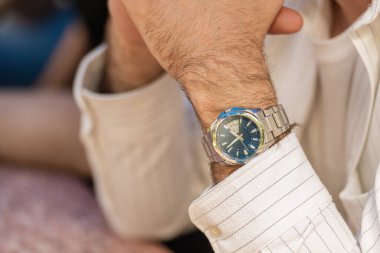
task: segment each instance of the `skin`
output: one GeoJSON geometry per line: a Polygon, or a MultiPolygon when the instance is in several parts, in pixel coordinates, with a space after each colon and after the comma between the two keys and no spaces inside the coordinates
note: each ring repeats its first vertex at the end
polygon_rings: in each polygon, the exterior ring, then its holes
{"type": "MultiPolygon", "coordinates": [[[[142,1],[143,2],[122,1],[128,12],[133,13],[130,17],[138,30],[137,34],[141,34],[149,49],[163,68],[183,85],[192,102],[204,129],[208,128],[219,113],[228,107],[239,105],[250,108],[265,108],[277,104],[275,92],[270,80],[261,48],[266,33],[290,33],[298,31],[302,25],[302,20],[299,14],[292,10],[282,7],[282,1],[274,1],[268,5],[264,0],[250,3],[242,1],[232,5],[229,1],[207,3],[203,13],[198,13],[204,3],[195,2],[171,4],[165,0],[160,2],[142,1]],[[177,20],[171,20],[174,12],[178,17],[182,17],[184,26],[175,26],[177,20]],[[251,21],[245,17],[248,16],[261,16],[261,22],[251,21]],[[201,38],[195,45],[192,41],[192,37],[201,38]],[[233,31],[230,36],[225,36],[225,31],[233,31]],[[240,5],[245,5],[247,10],[239,9],[240,5]],[[162,30],[165,24],[175,24],[166,28],[162,30]],[[176,39],[177,34],[182,34],[183,38],[176,39]],[[209,22],[207,17],[211,15],[214,19],[209,22]],[[255,33],[251,31],[250,27],[255,27],[255,33]],[[160,45],[163,40],[166,47],[160,45]],[[229,93],[228,98],[223,94],[229,93]],[[167,10],[161,6],[168,6],[167,10]],[[227,14],[223,10],[230,10],[227,14]],[[191,13],[197,13],[196,15],[188,15],[191,13]],[[258,82],[263,85],[254,85],[258,82]],[[230,86],[223,85],[228,82],[230,86]],[[222,31],[220,27],[226,27],[222,31]],[[252,101],[252,97],[258,98],[252,101]],[[204,27],[205,23],[210,25],[204,27]],[[177,50],[169,50],[173,48],[177,50]]],[[[213,163],[212,169],[215,183],[223,179],[218,171],[231,173],[238,168],[234,166],[221,166],[213,163]]],[[[123,33],[121,28],[119,34],[123,33]]]]}
{"type": "Polygon", "coordinates": [[[78,20],[72,23],[69,27],[67,27],[61,39],[56,48],[50,57],[46,66],[36,82],[36,86],[41,89],[59,89],[63,87],[69,87],[72,82],[79,64],[84,55],[88,52],[90,43],[87,29],[84,23],[78,20]],[[70,52],[69,58],[66,52],[70,52]]]}
{"type": "Polygon", "coordinates": [[[371,2],[371,0],[349,0],[351,1],[343,0],[336,0],[332,2],[332,10],[333,20],[331,30],[331,35],[332,37],[337,35],[344,31],[367,9],[371,2]]]}
{"type": "MultiPolygon", "coordinates": [[[[71,86],[78,64],[89,48],[89,40],[86,28],[81,21],[75,21],[66,28],[59,43],[49,59],[48,63],[35,83],[35,88],[30,90],[4,89],[0,90],[0,162],[9,164],[63,171],[90,178],[91,174],[84,151],[79,140],[79,113],[71,93],[62,88],[71,86]],[[48,125],[45,119],[49,119],[48,125]]],[[[9,1],[10,7],[20,1],[9,1]]]]}
{"type": "MultiPolygon", "coordinates": [[[[136,27],[129,16],[124,4],[121,0],[109,0],[109,7],[111,18],[108,33],[108,41],[110,48],[108,55],[108,67],[106,73],[106,83],[105,87],[111,92],[118,92],[127,91],[145,85],[151,80],[156,78],[163,73],[163,69],[150,52],[147,46],[136,27]]],[[[290,33],[299,29],[302,23],[301,18],[295,13],[288,9],[281,9],[281,15],[277,18],[278,22],[270,28],[272,33],[290,33]],[[289,22],[291,25],[284,25],[289,22]]]]}
{"type": "Polygon", "coordinates": [[[110,0],[109,3],[110,19],[107,31],[108,31],[107,41],[110,46],[108,51],[107,60],[108,63],[105,75],[105,81],[104,90],[110,92],[123,92],[140,87],[159,77],[164,71],[148,49],[134,25],[127,12],[124,6],[120,0],[110,0]]]}
{"type": "MultiPolygon", "coordinates": [[[[104,88],[110,92],[124,92],[145,85],[163,73],[163,69],[152,55],[132,21],[122,1],[123,0],[109,0],[109,6],[111,18],[108,30],[108,44],[110,45],[108,53],[108,67],[105,74],[106,76],[104,88]]],[[[365,10],[372,0],[337,0],[332,1],[333,17],[334,22],[331,28],[331,35],[334,36],[342,32],[347,29],[365,10]]],[[[276,18],[277,22],[270,28],[270,32],[276,34],[296,32],[302,24],[302,20],[291,12],[282,8],[282,15],[276,18]]]]}
{"type": "MultiPolygon", "coordinates": [[[[112,92],[127,91],[147,83],[163,71],[157,67],[160,65],[183,85],[198,115],[201,124],[204,129],[208,128],[216,117],[226,108],[234,106],[240,106],[250,108],[266,108],[277,104],[276,94],[269,77],[261,47],[265,36],[268,32],[282,34],[297,32],[302,26],[302,20],[299,14],[294,11],[282,7],[283,1],[274,1],[269,4],[265,1],[240,1],[235,5],[231,5],[229,1],[208,1],[202,8],[197,1],[187,2],[181,2],[184,8],[172,4],[172,9],[168,8],[170,0],[156,1],[127,1],[111,0],[109,4],[111,16],[111,24],[109,36],[110,49],[106,79],[106,86],[112,92]],[[138,74],[147,70],[136,70],[135,66],[146,66],[151,58],[152,66],[150,74],[138,74]],[[181,17],[181,23],[184,27],[168,26],[166,30],[160,29],[168,24],[176,24],[176,17],[181,17]],[[250,21],[247,15],[260,17],[260,21],[256,20],[250,21]],[[215,20],[209,22],[203,17],[215,16],[215,20]],[[248,5],[247,11],[243,11],[238,7],[242,5],[248,5]],[[230,9],[230,16],[225,14],[224,9],[230,9]],[[171,54],[170,48],[176,48],[175,54],[171,54]],[[204,8],[204,13],[197,13],[197,10],[204,8]],[[194,44],[193,38],[199,38],[198,43],[194,44]],[[182,34],[183,38],[176,38],[176,34],[182,34]],[[226,31],[231,31],[230,35],[226,36],[226,31]],[[252,25],[258,29],[251,30],[252,25]],[[165,40],[165,45],[160,42],[165,40]],[[230,50],[235,48],[240,50],[230,50]]],[[[236,170],[239,166],[228,166],[216,164],[212,164],[211,169],[214,182],[219,182],[236,170]]]]}
{"type": "Polygon", "coordinates": [[[79,112],[76,106],[73,98],[70,92],[34,91],[10,90],[2,90],[0,93],[0,162],[9,164],[63,171],[86,177],[90,177],[90,172],[84,151],[79,141],[78,130],[79,132],[79,112]]]}
{"type": "MultiPolygon", "coordinates": [[[[126,91],[144,85],[161,74],[159,64],[183,85],[198,115],[203,128],[207,129],[220,112],[231,106],[241,106],[251,108],[266,108],[277,103],[275,91],[271,83],[262,50],[264,38],[267,33],[282,34],[297,32],[302,26],[302,20],[299,14],[291,10],[282,8],[283,1],[235,1],[231,6],[229,1],[209,1],[197,7],[197,1],[173,4],[168,0],[153,1],[147,0],[138,1],[120,0],[110,0],[110,6],[112,19],[109,37],[110,45],[108,76],[105,86],[112,92],[126,91]],[[150,71],[145,68],[141,71],[135,67],[124,68],[120,66],[140,66],[138,62],[144,62],[143,66],[150,66],[150,71]],[[201,17],[216,17],[211,22],[201,17]],[[254,31],[243,28],[255,27],[254,31]],[[126,52],[116,56],[115,52],[126,52]],[[244,5],[246,10],[238,9],[244,5]],[[198,41],[194,47],[194,38],[198,41]],[[149,49],[154,57],[149,56],[149,49]],[[176,49],[173,54],[171,47],[176,49]],[[159,41],[166,41],[164,45],[159,41]],[[181,10],[181,4],[185,7],[181,10]]],[[[339,34],[351,25],[364,11],[371,1],[365,0],[338,0],[332,1],[333,15],[332,36],[339,34]]],[[[218,183],[240,167],[213,164],[211,168],[214,181],[218,183]]]]}
{"type": "MultiPolygon", "coordinates": [[[[124,92],[146,85],[166,71],[181,82],[195,108],[203,128],[207,129],[221,111],[228,107],[237,105],[252,108],[265,108],[277,103],[275,91],[271,83],[262,51],[263,41],[266,34],[289,34],[299,31],[302,26],[302,19],[298,13],[282,7],[282,1],[234,1],[237,7],[244,5],[249,12],[240,9],[230,10],[228,19],[223,19],[230,1],[202,1],[202,6],[197,6],[197,1],[176,1],[186,7],[182,9],[168,0],[109,0],[110,20],[107,39],[109,46],[103,90],[112,93],[124,92]],[[258,29],[239,30],[242,27],[252,27],[254,24],[258,29]],[[202,17],[216,17],[212,23],[202,17]],[[176,48],[176,54],[171,54],[169,48],[176,48]],[[236,43],[239,41],[247,41],[247,43],[236,43]],[[240,50],[231,50],[234,46],[240,50]],[[175,9],[169,9],[173,4],[175,9]],[[178,22],[178,27],[172,26],[178,22]],[[224,45],[234,45],[228,48],[224,45]],[[256,20],[250,19],[256,16],[256,20]],[[160,40],[166,42],[160,44],[160,40]]],[[[331,28],[331,35],[341,34],[365,9],[370,1],[354,0],[350,1],[338,0],[333,2],[333,12],[334,24],[331,28]]],[[[211,169],[215,184],[221,181],[240,167],[212,164],[211,169]]]]}

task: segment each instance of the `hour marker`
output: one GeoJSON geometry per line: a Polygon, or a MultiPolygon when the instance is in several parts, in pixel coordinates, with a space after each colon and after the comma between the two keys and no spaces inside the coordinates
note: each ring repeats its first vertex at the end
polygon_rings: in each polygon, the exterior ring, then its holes
{"type": "Polygon", "coordinates": [[[257,132],[257,129],[254,129],[250,131],[250,133],[254,133],[257,132]]]}
{"type": "Polygon", "coordinates": [[[241,152],[237,151],[236,154],[236,156],[239,156],[239,153],[241,152]]]}
{"type": "Polygon", "coordinates": [[[225,137],[227,135],[223,134],[220,134],[221,137],[225,137]]]}
{"type": "Polygon", "coordinates": [[[227,143],[227,142],[225,142],[221,144],[223,145],[221,146],[225,146],[227,143]]]}
{"type": "Polygon", "coordinates": [[[248,146],[252,149],[256,149],[256,147],[252,145],[250,145],[248,146]]]}
{"type": "Polygon", "coordinates": [[[246,150],[244,150],[244,154],[247,156],[248,155],[248,151],[246,150]]]}
{"type": "Polygon", "coordinates": [[[247,125],[246,124],[247,127],[251,125],[252,121],[249,121],[247,125]]]}
{"type": "Polygon", "coordinates": [[[258,141],[258,138],[252,138],[252,140],[257,141],[258,141]]]}
{"type": "Polygon", "coordinates": [[[232,151],[232,146],[231,148],[229,148],[227,152],[230,153],[231,149],[232,151]]]}
{"type": "Polygon", "coordinates": [[[241,125],[242,123],[242,119],[241,117],[239,121],[240,123],[241,125]]]}

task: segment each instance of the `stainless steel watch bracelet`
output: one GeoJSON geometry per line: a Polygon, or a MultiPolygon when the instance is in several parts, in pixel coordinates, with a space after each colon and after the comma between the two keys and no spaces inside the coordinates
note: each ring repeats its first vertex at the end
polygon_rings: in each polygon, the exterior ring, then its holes
{"type": "Polygon", "coordinates": [[[271,147],[275,142],[277,137],[289,130],[290,126],[288,118],[286,114],[282,105],[277,105],[267,109],[263,110],[256,113],[255,114],[262,122],[264,126],[265,134],[265,144],[266,148],[271,147]]]}
{"type": "MultiPolygon", "coordinates": [[[[253,113],[259,118],[263,125],[265,137],[265,150],[275,144],[276,138],[290,129],[289,121],[287,116],[282,105],[277,105],[267,109],[258,111],[253,113]]],[[[211,162],[219,163],[226,161],[216,151],[213,146],[212,134],[209,130],[202,138],[202,143],[205,150],[211,162]]]]}

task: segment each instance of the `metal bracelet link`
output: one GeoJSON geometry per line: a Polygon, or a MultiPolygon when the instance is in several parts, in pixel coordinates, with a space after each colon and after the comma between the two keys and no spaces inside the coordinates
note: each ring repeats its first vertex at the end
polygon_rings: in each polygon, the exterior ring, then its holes
{"type": "Polygon", "coordinates": [[[262,115],[259,116],[261,119],[266,129],[266,143],[268,147],[272,146],[275,142],[275,138],[279,136],[288,130],[290,127],[289,121],[287,116],[282,105],[279,105],[266,109],[262,111],[262,115]]]}

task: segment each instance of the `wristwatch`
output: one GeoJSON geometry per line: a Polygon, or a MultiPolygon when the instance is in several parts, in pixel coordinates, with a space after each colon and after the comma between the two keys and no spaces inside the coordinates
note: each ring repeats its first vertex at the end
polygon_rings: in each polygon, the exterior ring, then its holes
{"type": "Polygon", "coordinates": [[[222,163],[232,165],[245,164],[254,157],[260,154],[276,143],[276,138],[290,129],[288,118],[284,110],[282,105],[277,105],[264,110],[260,109],[251,109],[235,107],[228,109],[221,113],[202,138],[202,143],[211,162],[216,163],[222,163]]]}

